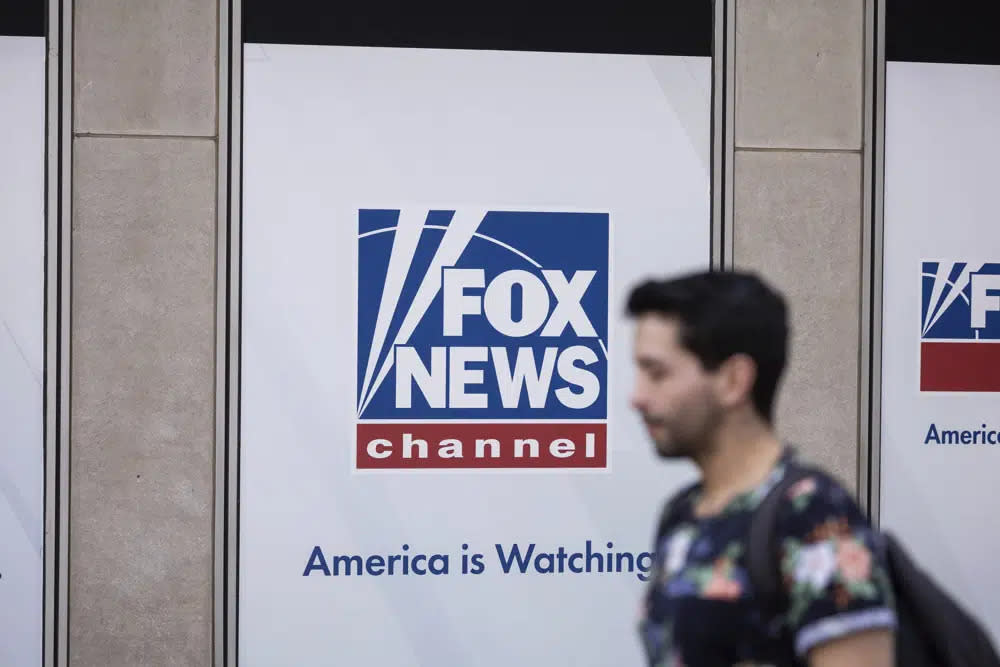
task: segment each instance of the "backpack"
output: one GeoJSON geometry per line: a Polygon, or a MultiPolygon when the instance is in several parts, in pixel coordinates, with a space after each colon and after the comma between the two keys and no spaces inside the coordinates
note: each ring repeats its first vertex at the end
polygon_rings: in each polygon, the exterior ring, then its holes
{"type": "MultiPolygon", "coordinates": [[[[886,557],[889,578],[894,592],[897,621],[895,636],[895,663],[907,667],[1000,667],[1000,659],[987,634],[980,624],[939,586],[929,574],[918,566],[897,539],[888,532],[881,532],[877,537],[886,557]]],[[[794,462],[789,464],[786,474],[760,502],[751,521],[747,558],[748,574],[753,585],[768,611],[782,610],[785,604],[779,569],[779,547],[773,538],[779,505],[792,485],[818,471],[794,462]]]]}

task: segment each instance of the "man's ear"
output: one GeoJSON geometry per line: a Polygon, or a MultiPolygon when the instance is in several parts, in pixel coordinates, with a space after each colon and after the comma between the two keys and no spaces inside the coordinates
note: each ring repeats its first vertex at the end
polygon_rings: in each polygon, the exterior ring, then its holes
{"type": "Polygon", "coordinates": [[[717,372],[718,384],[717,383],[718,398],[721,404],[726,407],[731,407],[752,400],[752,393],[757,374],[756,364],[752,358],[745,354],[736,354],[723,361],[717,372]]]}

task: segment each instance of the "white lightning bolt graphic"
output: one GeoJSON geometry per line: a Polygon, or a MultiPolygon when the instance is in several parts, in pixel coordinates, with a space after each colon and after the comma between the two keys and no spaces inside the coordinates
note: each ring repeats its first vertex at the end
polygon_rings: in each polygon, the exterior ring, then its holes
{"type": "Polygon", "coordinates": [[[948,282],[948,277],[954,264],[946,268],[943,261],[939,266],[937,274],[934,279],[934,284],[925,323],[923,329],[922,335],[926,335],[928,331],[932,328],[948,309],[948,308],[962,293],[969,281],[970,268],[968,264],[963,268],[957,280],[953,283],[948,282]],[[935,307],[942,293],[946,288],[945,297],[940,306],[935,307]]]}
{"type": "Polygon", "coordinates": [[[378,390],[394,363],[394,348],[407,342],[441,288],[442,268],[449,266],[453,266],[464,251],[487,213],[486,209],[477,209],[470,211],[456,211],[427,270],[393,343],[389,354],[384,361],[372,386],[362,394],[363,401],[358,415],[362,414],[378,390]]]}
{"type": "Polygon", "coordinates": [[[412,213],[401,212],[395,234],[387,272],[386,280],[379,307],[372,345],[369,353],[361,397],[366,396],[371,384],[378,358],[384,345],[389,326],[398,304],[407,273],[413,259],[423,226],[423,217],[412,213]]]}

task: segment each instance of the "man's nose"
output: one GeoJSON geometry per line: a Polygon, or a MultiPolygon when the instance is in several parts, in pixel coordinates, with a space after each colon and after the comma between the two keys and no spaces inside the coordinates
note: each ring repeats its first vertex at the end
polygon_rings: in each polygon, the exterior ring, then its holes
{"type": "Polygon", "coordinates": [[[632,407],[636,410],[642,412],[645,406],[645,395],[638,383],[633,389],[630,400],[632,407]]]}

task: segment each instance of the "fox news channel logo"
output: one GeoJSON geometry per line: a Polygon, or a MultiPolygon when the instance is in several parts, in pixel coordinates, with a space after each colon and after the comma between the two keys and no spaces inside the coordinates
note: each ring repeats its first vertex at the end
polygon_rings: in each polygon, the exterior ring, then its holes
{"type": "Polygon", "coordinates": [[[1000,392],[1000,263],[986,263],[923,261],[922,266],[922,319],[920,357],[920,386],[922,391],[957,392],[1000,392]]]}
{"type": "Polygon", "coordinates": [[[357,362],[357,409],[355,467],[360,470],[444,469],[607,468],[609,214],[600,212],[519,211],[475,209],[415,210],[361,209],[358,216],[357,362]]]}

